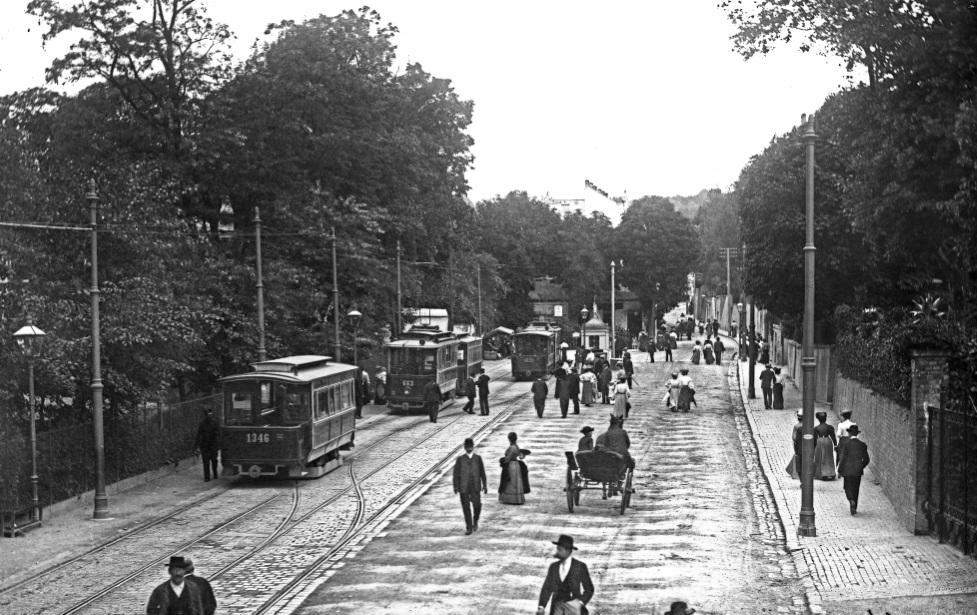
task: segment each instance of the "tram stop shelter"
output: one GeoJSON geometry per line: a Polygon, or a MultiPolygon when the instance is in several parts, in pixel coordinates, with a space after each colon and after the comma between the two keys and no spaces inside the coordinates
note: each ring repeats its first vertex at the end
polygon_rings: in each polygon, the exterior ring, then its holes
{"type": "Polygon", "coordinates": [[[502,346],[504,342],[511,342],[511,338],[515,331],[505,327],[498,327],[486,333],[482,336],[483,342],[483,360],[496,360],[500,358],[499,350],[502,346]]]}

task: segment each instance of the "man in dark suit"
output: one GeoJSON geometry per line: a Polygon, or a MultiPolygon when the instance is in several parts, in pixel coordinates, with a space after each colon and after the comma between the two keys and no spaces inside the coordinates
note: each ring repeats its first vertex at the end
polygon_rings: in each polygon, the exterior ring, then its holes
{"type": "Polygon", "coordinates": [[[572,400],[574,408],[574,414],[580,414],[580,404],[579,400],[580,390],[580,375],[576,369],[574,369],[567,378],[570,399],[572,400]]]}
{"type": "Polygon", "coordinates": [[[860,483],[864,472],[864,468],[869,464],[870,460],[866,444],[859,439],[859,429],[857,424],[851,423],[848,428],[849,439],[839,446],[838,473],[843,479],[846,496],[849,502],[851,515],[856,515],[860,483]]]}
{"type": "Polygon", "coordinates": [[[461,502],[466,524],[466,535],[470,535],[473,531],[477,531],[481,508],[481,493],[487,493],[487,483],[485,470],[481,457],[473,453],[474,444],[473,439],[467,438],[464,442],[465,453],[457,458],[453,473],[453,488],[455,493],[460,495],[461,502]]]}
{"type": "Polygon", "coordinates": [[[466,404],[463,408],[463,412],[474,414],[474,409],[473,411],[476,395],[476,384],[473,376],[469,375],[465,383],[465,394],[468,400],[466,404]]]}
{"type": "Polygon", "coordinates": [[[552,595],[550,615],[563,615],[567,613],[577,613],[587,615],[586,605],[594,595],[594,588],[586,564],[572,557],[572,552],[577,549],[573,544],[572,536],[562,535],[554,543],[557,547],[555,557],[559,560],[550,565],[548,572],[541,591],[537,613],[542,615],[552,595]]]}
{"type": "Polygon", "coordinates": [[[489,406],[488,402],[489,390],[488,384],[490,379],[485,373],[485,369],[480,369],[479,376],[476,381],[480,407],[480,415],[486,416],[489,415],[489,406]]]}
{"type": "Polygon", "coordinates": [[[548,387],[541,374],[533,383],[531,387],[531,391],[533,394],[533,398],[534,404],[538,417],[542,419],[545,406],[546,399],[548,395],[548,387]]]}
{"type": "Polygon", "coordinates": [[[763,395],[765,409],[772,409],[772,403],[773,399],[772,390],[773,383],[775,379],[775,373],[770,364],[766,364],[764,370],[760,373],[759,378],[761,383],[761,387],[763,395]]]}
{"type": "Polygon", "coordinates": [[[442,400],[440,387],[436,381],[432,379],[425,386],[423,393],[425,408],[429,416],[430,422],[437,423],[438,414],[440,409],[441,401],[442,400]]]}
{"type": "Polygon", "coordinates": [[[191,582],[186,582],[185,577],[188,566],[185,558],[181,556],[171,556],[168,565],[170,580],[161,584],[154,589],[150,597],[146,610],[147,615],[166,615],[179,612],[188,615],[204,615],[204,608],[199,584],[191,582]]]}
{"type": "Polygon", "coordinates": [[[721,366],[722,356],[723,352],[725,351],[725,347],[721,339],[717,336],[713,346],[716,358],[716,364],[721,366]]]}
{"type": "Polygon", "coordinates": [[[205,417],[198,427],[195,443],[195,447],[200,453],[202,457],[205,482],[211,481],[211,470],[214,478],[218,479],[218,454],[221,448],[220,426],[213,416],[213,411],[209,407],[205,412],[205,417]]]}

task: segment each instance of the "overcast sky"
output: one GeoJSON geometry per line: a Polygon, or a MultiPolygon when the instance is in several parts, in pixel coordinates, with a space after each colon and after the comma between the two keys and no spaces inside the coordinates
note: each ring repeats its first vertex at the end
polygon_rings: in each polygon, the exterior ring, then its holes
{"type": "MultiPolygon", "coordinates": [[[[438,1],[376,0],[367,3],[401,31],[395,38],[399,62],[415,61],[437,77],[451,79],[459,96],[475,101],[473,126],[475,167],[468,175],[474,202],[514,190],[563,198],[581,198],[585,179],[613,195],[692,195],[706,188],[729,188],[750,156],[760,152],[775,134],[784,133],[846,83],[839,60],[783,48],[746,62],[732,51],[732,28],[717,0],[654,0],[598,3],[525,1],[438,1]]],[[[0,95],[44,84],[44,70],[71,39],[41,48],[42,27],[24,12],[28,0],[1,0],[0,5],[0,95]]],[[[235,54],[242,59],[269,22],[333,14],[367,4],[324,0],[201,0],[215,20],[227,23],[236,35],[235,54]]]]}

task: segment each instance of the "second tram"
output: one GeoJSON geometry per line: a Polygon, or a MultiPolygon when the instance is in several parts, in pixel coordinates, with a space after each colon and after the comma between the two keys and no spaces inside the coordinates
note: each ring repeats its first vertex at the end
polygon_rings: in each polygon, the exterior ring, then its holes
{"type": "Polygon", "coordinates": [[[547,321],[533,321],[524,329],[513,336],[514,351],[511,357],[511,372],[514,380],[531,380],[540,376],[546,378],[555,370],[561,359],[560,354],[561,330],[554,323],[547,321]]]}
{"type": "Polygon", "coordinates": [[[387,399],[389,408],[407,411],[424,409],[424,389],[432,380],[438,384],[443,406],[445,401],[453,399],[457,383],[459,341],[453,334],[441,331],[436,325],[414,325],[410,330],[404,333],[401,339],[386,344],[387,354],[387,399]]]}
{"type": "Polygon", "coordinates": [[[255,478],[266,476],[297,478],[317,478],[342,464],[340,451],[352,447],[355,431],[354,378],[357,372],[356,366],[333,362],[327,356],[303,355],[252,363],[253,372],[223,378],[221,429],[223,465],[255,478]]]}
{"type": "Polygon", "coordinates": [[[468,376],[477,377],[481,368],[483,359],[482,352],[482,338],[473,336],[462,336],[458,338],[458,359],[456,391],[455,392],[456,396],[461,397],[465,395],[465,386],[468,376]]]}

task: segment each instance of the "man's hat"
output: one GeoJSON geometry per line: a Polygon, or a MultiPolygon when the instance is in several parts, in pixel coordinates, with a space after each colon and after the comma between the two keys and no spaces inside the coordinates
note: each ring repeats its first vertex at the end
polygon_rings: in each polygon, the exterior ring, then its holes
{"type": "Polygon", "coordinates": [[[798,410],[796,413],[796,415],[799,419],[800,418],[803,416],[803,412],[802,410],[798,410]]]}
{"type": "Polygon", "coordinates": [[[683,375],[686,374],[688,374],[689,370],[688,368],[683,368],[680,370],[683,375]]]}
{"type": "Polygon", "coordinates": [[[860,433],[860,429],[859,429],[858,425],[853,423],[849,427],[848,425],[847,432],[850,434],[856,434],[860,433]]]}
{"type": "Polygon", "coordinates": [[[586,426],[581,429],[581,433],[582,433],[586,434],[594,431],[594,430],[591,426],[586,426]]]}
{"type": "Polygon", "coordinates": [[[474,442],[472,438],[466,438],[464,442],[464,446],[467,447],[469,446],[474,447],[474,442]]]}
{"type": "Polygon", "coordinates": [[[840,414],[844,417],[850,417],[852,413],[852,411],[850,410],[842,410],[840,414]]]}
{"type": "Polygon", "coordinates": [[[765,364],[765,368],[770,369],[772,368],[772,365],[770,363],[766,363],[768,364],[765,364]]]}
{"type": "Polygon", "coordinates": [[[673,372],[675,371],[671,372],[671,376],[674,378],[677,378],[678,376],[678,372],[673,372]]]}
{"type": "Polygon", "coordinates": [[[565,535],[560,535],[557,541],[552,542],[559,547],[563,547],[567,548],[571,550],[579,550],[573,545],[573,541],[572,537],[565,535]]]}
{"type": "Polygon", "coordinates": [[[167,568],[179,568],[184,569],[188,568],[192,565],[185,557],[181,556],[171,556],[168,563],[167,568]]]}
{"type": "Polygon", "coordinates": [[[695,613],[695,609],[687,609],[687,603],[679,601],[672,603],[669,611],[662,614],[665,615],[691,615],[695,613]]]}

